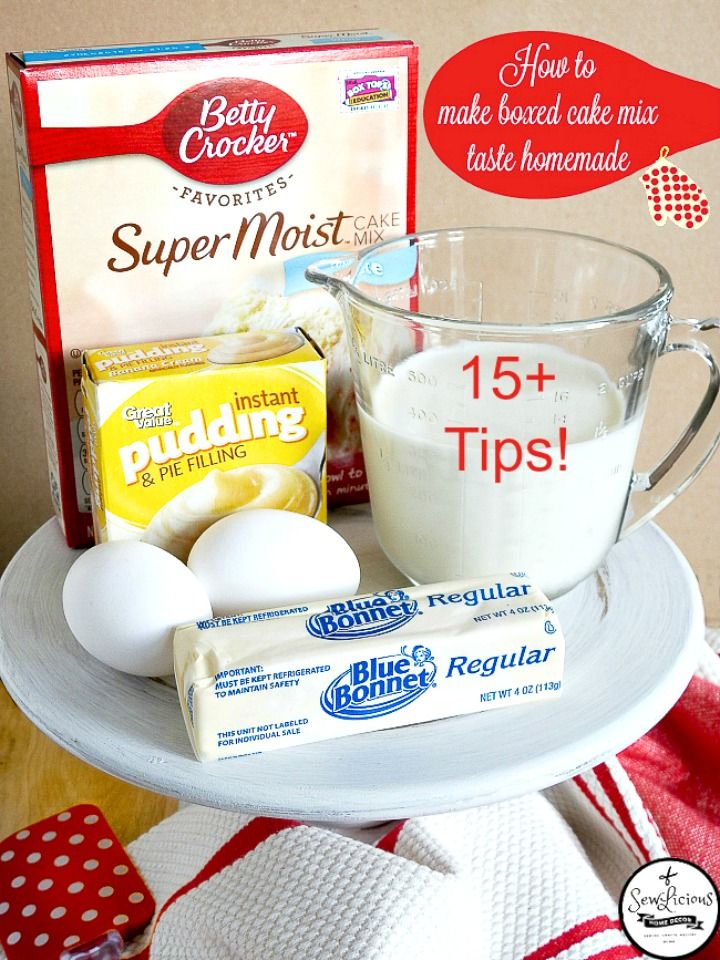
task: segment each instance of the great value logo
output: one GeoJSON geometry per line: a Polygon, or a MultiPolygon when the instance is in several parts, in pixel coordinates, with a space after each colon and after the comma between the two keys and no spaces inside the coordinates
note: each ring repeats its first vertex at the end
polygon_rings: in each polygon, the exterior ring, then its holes
{"type": "Polygon", "coordinates": [[[326,612],[312,615],[308,620],[306,627],[310,634],[323,639],[346,640],[375,636],[394,631],[414,618],[419,613],[417,601],[411,600],[403,590],[395,590],[356,599],[328,604],[326,612]]]}
{"type": "Polygon", "coordinates": [[[166,161],[177,170],[195,180],[219,184],[235,184],[256,180],[273,172],[290,160],[302,146],[308,131],[307,117],[298,103],[284,91],[258,80],[228,78],[202,83],[182,93],[166,109],[162,124],[162,140],[167,153],[166,161]]]}
{"type": "Polygon", "coordinates": [[[341,674],[330,683],[321,696],[321,707],[328,714],[339,719],[356,720],[368,719],[385,715],[402,709],[416,700],[433,685],[436,668],[430,648],[417,644],[410,650],[403,645],[399,653],[355,661],[341,674]]]}

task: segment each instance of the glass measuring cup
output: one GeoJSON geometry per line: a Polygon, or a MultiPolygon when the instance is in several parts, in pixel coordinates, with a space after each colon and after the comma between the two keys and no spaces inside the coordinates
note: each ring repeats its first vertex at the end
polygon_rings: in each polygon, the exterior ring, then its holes
{"type": "Polygon", "coordinates": [[[551,231],[509,228],[468,228],[428,232],[381,243],[357,255],[339,255],[308,268],[307,278],[328,288],[342,305],[346,322],[375,530],[386,555],[409,579],[423,583],[517,569],[528,570],[550,597],[564,593],[597,568],[612,545],[661,510],[697,475],[720,441],[720,373],[700,333],[719,322],[671,319],[667,308],[674,289],[666,269],[643,253],[594,238],[551,231]],[[681,350],[694,352],[709,368],[709,385],[689,425],[653,470],[639,474],[633,469],[651,378],[658,357],[681,350]]]}

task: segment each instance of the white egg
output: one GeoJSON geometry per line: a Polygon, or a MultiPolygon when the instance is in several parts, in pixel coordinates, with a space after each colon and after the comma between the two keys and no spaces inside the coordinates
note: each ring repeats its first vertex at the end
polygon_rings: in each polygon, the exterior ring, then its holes
{"type": "Polygon", "coordinates": [[[216,617],[248,611],[356,594],[360,578],[359,563],[352,549],[340,535],[321,521],[293,512],[271,509],[254,509],[233,514],[216,522],[199,537],[189,554],[188,565],[206,587],[216,617]]]}
{"type": "Polygon", "coordinates": [[[63,591],[63,608],[69,628],[85,650],[104,663],[123,672],[144,676],[161,676],[173,673],[173,630],[179,624],[212,617],[212,609],[205,589],[192,572],[178,559],[157,547],[138,541],[127,540],[109,542],[92,547],[79,557],[66,576],[63,591]]]}

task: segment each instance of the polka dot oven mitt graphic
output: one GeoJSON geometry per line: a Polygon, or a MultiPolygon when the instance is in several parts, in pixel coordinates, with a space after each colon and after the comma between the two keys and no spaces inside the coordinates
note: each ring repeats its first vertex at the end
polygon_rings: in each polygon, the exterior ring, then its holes
{"type": "Polygon", "coordinates": [[[88,955],[85,950],[115,929],[126,943],[142,932],[151,920],[155,909],[153,897],[100,810],[95,805],[77,805],[20,830],[0,843],[0,941],[8,960],[57,960],[62,954],[78,958],[88,955]]]}
{"type": "Polygon", "coordinates": [[[669,151],[668,147],[662,147],[657,162],[647,169],[640,178],[645,190],[650,214],[657,226],[662,226],[669,220],[677,226],[686,229],[700,229],[709,218],[709,202],[704,192],[693,179],[673,163],[668,161],[669,151]]]}

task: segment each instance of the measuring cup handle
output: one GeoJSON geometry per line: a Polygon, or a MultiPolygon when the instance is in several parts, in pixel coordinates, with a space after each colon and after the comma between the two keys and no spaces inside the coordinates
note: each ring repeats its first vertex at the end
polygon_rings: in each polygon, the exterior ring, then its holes
{"type": "MultiPolygon", "coordinates": [[[[623,524],[618,539],[622,539],[657,514],[691,483],[708,461],[720,443],[720,369],[710,349],[702,340],[694,339],[680,342],[668,341],[659,356],[681,351],[690,351],[699,356],[709,369],[709,381],[704,394],[688,426],[662,460],[650,472],[633,474],[630,496],[623,524]]],[[[681,324],[696,335],[712,329],[720,329],[720,319],[714,318],[702,321],[673,319],[670,330],[670,338],[681,324]]]]}

